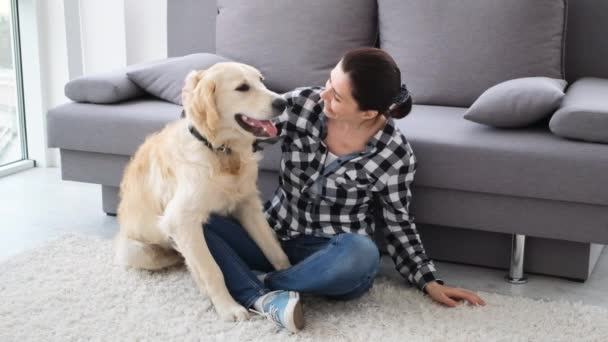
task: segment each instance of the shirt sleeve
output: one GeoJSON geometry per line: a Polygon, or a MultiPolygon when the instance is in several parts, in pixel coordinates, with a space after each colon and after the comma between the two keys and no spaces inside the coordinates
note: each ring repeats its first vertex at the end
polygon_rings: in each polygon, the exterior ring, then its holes
{"type": "Polygon", "coordinates": [[[382,208],[380,218],[384,220],[384,225],[378,228],[382,229],[387,241],[387,250],[394,262],[396,270],[412,284],[416,286],[425,293],[425,286],[432,280],[444,285],[443,280],[439,279],[436,269],[431,259],[427,256],[419,236],[413,217],[409,212],[409,204],[412,196],[410,188],[415,173],[416,161],[413,153],[408,153],[407,157],[400,160],[400,164],[388,171],[384,179],[385,184],[382,191],[380,191],[379,201],[382,208]]]}
{"type": "Polygon", "coordinates": [[[286,107],[282,114],[275,118],[273,122],[279,131],[279,136],[283,136],[286,135],[286,130],[287,122],[289,121],[290,115],[295,104],[298,100],[299,94],[301,93],[301,89],[299,88],[283,94],[282,95],[283,99],[287,101],[286,107]]]}

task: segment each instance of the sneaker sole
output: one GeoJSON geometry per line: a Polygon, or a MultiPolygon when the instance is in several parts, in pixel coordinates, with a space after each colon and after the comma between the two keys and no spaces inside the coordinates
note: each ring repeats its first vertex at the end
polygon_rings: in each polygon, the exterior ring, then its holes
{"type": "MultiPolygon", "coordinates": [[[[299,297],[298,300],[290,303],[288,305],[286,308],[286,312],[288,317],[293,317],[293,322],[286,322],[288,326],[285,327],[290,331],[295,332],[302,330],[304,327],[305,323],[302,305],[299,297]]],[[[299,295],[297,294],[291,294],[290,292],[290,297],[299,295]]]]}

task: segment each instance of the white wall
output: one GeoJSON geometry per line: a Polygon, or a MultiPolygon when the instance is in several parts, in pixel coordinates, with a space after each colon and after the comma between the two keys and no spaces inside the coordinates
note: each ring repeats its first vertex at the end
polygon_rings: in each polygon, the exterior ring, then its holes
{"type": "Polygon", "coordinates": [[[127,61],[126,52],[125,23],[125,11],[124,0],[80,0],[80,10],[81,40],[83,52],[83,70],[85,74],[90,73],[95,73],[125,66],[127,61]]]}
{"type": "Polygon", "coordinates": [[[30,0],[21,0],[18,2],[19,8],[20,32],[24,98],[28,151],[28,158],[36,161],[37,165],[45,167],[56,165],[57,157],[57,151],[47,148],[46,144],[47,138],[46,111],[50,108],[67,100],[63,95],[63,85],[67,80],[67,60],[65,34],[65,30],[63,26],[63,0],[48,0],[44,1],[30,0]]]}
{"type": "Polygon", "coordinates": [[[80,20],[83,70],[84,74],[106,71],[145,61],[165,58],[167,54],[167,0],[80,0],[80,20]]]}
{"type": "Polygon", "coordinates": [[[127,65],[135,64],[147,61],[159,59],[167,57],[167,0],[125,0],[126,43],[127,65]]]}
{"type": "Polygon", "coordinates": [[[40,7],[40,12],[44,14],[40,16],[40,54],[45,57],[41,59],[41,71],[44,75],[43,79],[48,90],[44,95],[44,102],[50,108],[65,102],[69,100],[65,97],[62,85],[68,82],[68,61],[67,52],[66,31],[64,23],[64,13],[63,0],[46,0],[44,1],[39,1],[40,7]]]}
{"type": "MultiPolygon", "coordinates": [[[[40,128],[43,129],[41,136],[37,137],[30,136],[28,140],[28,145],[33,145],[42,144],[45,151],[43,160],[38,159],[39,166],[57,166],[59,162],[59,153],[58,149],[50,149],[46,148],[47,135],[46,132],[47,127],[46,122],[46,110],[68,101],[67,97],[65,97],[62,85],[68,82],[68,63],[66,33],[64,22],[64,13],[63,0],[47,0],[38,2],[40,6],[39,11],[40,55],[44,57],[40,59],[41,63],[40,67],[42,84],[47,90],[42,92],[42,102],[41,121],[40,128]]],[[[28,111],[26,121],[31,119],[33,115],[39,115],[36,112],[32,113],[28,111]]]]}

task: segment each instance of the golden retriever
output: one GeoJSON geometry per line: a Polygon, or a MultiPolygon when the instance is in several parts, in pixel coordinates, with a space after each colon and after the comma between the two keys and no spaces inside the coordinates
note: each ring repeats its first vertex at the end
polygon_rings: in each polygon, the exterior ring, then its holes
{"type": "Polygon", "coordinates": [[[217,64],[205,70],[192,72],[187,76],[182,94],[185,117],[169,124],[161,131],[148,137],[129,162],[120,186],[120,203],[118,209],[119,232],[115,239],[115,263],[150,270],[161,269],[184,261],[201,292],[208,295],[220,317],[226,320],[248,319],[248,311],[234,300],[227,290],[222,272],[213,258],[204,239],[202,224],[207,221],[211,213],[230,215],[237,219],[276,269],[288,268],[290,263],[263,214],[263,208],[256,185],[259,155],[253,152],[252,145],[258,137],[276,137],[277,129],[269,120],[281,114],[285,107],[285,100],[264,86],[259,70],[244,64],[227,62],[217,64]],[[208,145],[202,141],[201,136],[208,141],[208,145]]]}

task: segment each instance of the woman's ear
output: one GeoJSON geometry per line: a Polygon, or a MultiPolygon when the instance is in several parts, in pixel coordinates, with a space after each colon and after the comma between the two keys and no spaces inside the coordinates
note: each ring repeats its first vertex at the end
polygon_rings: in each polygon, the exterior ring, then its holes
{"type": "Polygon", "coordinates": [[[380,113],[376,110],[365,110],[367,111],[363,111],[363,119],[368,120],[368,119],[372,119],[376,118],[379,114],[380,113]]]}

